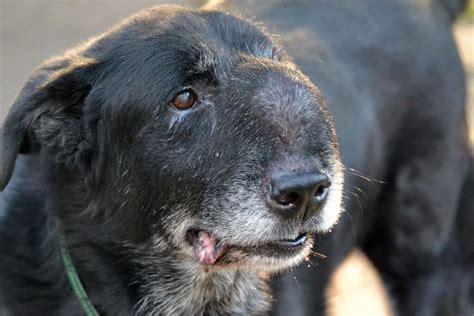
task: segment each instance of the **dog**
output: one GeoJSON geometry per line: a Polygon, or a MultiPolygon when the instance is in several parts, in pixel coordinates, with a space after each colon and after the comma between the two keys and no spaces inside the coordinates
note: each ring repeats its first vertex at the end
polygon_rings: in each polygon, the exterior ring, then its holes
{"type": "Polygon", "coordinates": [[[470,265],[474,248],[468,234],[472,217],[472,163],[466,142],[463,71],[450,33],[450,23],[461,7],[447,1],[415,2],[369,0],[359,4],[347,1],[280,3],[222,2],[197,11],[175,6],[157,6],[138,13],[108,31],[41,65],[26,83],[5,120],[1,135],[0,178],[1,198],[0,245],[0,300],[11,315],[81,315],[90,308],[100,315],[259,314],[318,314],[324,311],[324,288],[331,272],[355,245],[361,246],[383,274],[402,314],[468,313],[472,307],[470,265]],[[246,12],[282,35],[279,40],[253,22],[226,12],[246,12]],[[365,192],[359,209],[354,198],[342,204],[344,193],[356,187],[365,192]],[[307,259],[318,265],[318,277],[304,265],[297,265],[307,259]],[[87,294],[80,296],[70,274],[76,275],[87,294]],[[269,276],[292,267],[296,270],[269,281],[269,276]],[[324,260],[309,256],[313,250],[328,256],[324,260]],[[433,286],[447,280],[459,280],[441,288],[433,286]]]}

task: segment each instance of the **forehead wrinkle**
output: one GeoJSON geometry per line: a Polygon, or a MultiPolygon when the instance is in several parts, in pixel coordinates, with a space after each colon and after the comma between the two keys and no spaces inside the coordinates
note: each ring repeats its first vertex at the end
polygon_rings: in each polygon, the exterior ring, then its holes
{"type": "Polygon", "coordinates": [[[213,49],[206,45],[202,45],[200,49],[198,57],[193,69],[197,74],[210,73],[215,77],[216,73],[216,67],[218,63],[218,57],[213,49]]]}
{"type": "Polygon", "coordinates": [[[190,51],[195,55],[190,58],[195,58],[191,72],[195,74],[206,73],[211,73],[216,79],[219,72],[225,71],[231,67],[242,53],[251,56],[268,59],[269,60],[279,61],[278,49],[263,30],[250,23],[246,19],[239,18],[220,12],[216,12],[203,10],[197,13],[195,12],[178,15],[175,16],[168,30],[177,40],[182,41],[182,45],[185,47],[184,52],[190,51]],[[181,23],[184,18],[187,23],[181,23]],[[237,28],[238,32],[234,32],[237,28]]]}
{"type": "Polygon", "coordinates": [[[179,53],[174,56],[177,66],[183,63],[183,59],[189,61],[188,69],[184,69],[188,75],[195,75],[207,73],[215,76],[215,69],[218,63],[217,45],[211,40],[201,34],[194,36],[191,38],[183,36],[176,37],[178,42],[176,46],[179,46],[179,53]]]}
{"type": "Polygon", "coordinates": [[[219,41],[219,47],[225,47],[230,54],[237,55],[243,53],[259,57],[262,57],[274,60],[280,60],[279,51],[272,39],[271,35],[266,33],[263,28],[242,17],[233,16],[219,11],[209,10],[202,10],[201,13],[204,18],[209,24],[213,38],[219,41]]]}

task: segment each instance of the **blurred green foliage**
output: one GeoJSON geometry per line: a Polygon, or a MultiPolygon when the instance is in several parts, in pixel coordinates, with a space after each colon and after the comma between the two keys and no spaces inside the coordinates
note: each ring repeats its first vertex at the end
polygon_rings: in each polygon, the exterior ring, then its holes
{"type": "Polygon", "coordinates": [[[474,21],[474,0],[469,0],[468,4],[464,13],[464,18],[471,20],[469,21],[474,21]]]}

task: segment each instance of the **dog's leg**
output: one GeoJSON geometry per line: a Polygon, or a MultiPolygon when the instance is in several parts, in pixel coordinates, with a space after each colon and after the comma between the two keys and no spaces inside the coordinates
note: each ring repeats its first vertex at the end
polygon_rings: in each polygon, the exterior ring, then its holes
{"type": "Polygon", "coordinates": [[[281,275],[274,278],[272,283],[273,299],[273,305],[271,315],[279,316],[290,315],[294,316],[313,315],[317,316],[324,315],[325,305],[324,291],[328,283],[328,279],[330,265],[325,262],[317,258],[312,258],[311,261],[304,262],[299,266],[281,275]]]}
{"type": "Polygon", "coordinates": [[[398,289],[398,294],[395,302],[394,308],[398,315],[413,315],[432,316],[437,315],[441,316],[474,315],[474,299],[473,295],[474,287],[474,275],[472,265],[454,264],[445,263],[429,272],[414,276],[404,282],[398,289]]]}
{"type": "Polygon", "coordinates": [[[450,248],[457,245],[452,242],[453,231],[457,229],[456,224],[464,180],[467,174],[468,158],[461,98],[453,98],[455,102],[446,94],[436,96],[439,103],[426,108],[422,114],[420,108],[405,125],[405,132],[400,135],[393,157],[391,174],[377,209],[378,218],[365,247],[366,252],[382,273],[389,287],[389,292],[394,295],[394,305],[400,315],[461,315],[452,310],[447,313],[443,306],[456,306],[443,300],[439,287],[447,286],[439,282],[444,278],[450,288],[455,292],[462,290],[448,280],[452,273],[444,272],[450,255],[450,248]]]}
{"type": "Polygon", "coordinates": [[[355,244],[356,239],[353,232],[355,228],[349,216],[342,216],[339,222],[330,233],[315,235],[315,244],[311,256],[305,261],[293,269],[273,278],[272,283],[273,300],[272,315],[284,315],[299,316],[308,315],[321,316],[326,314],[327,306],[325,292],[328,285],[330,276],[337,267],[339,263],[343,261],[355,244]]]}

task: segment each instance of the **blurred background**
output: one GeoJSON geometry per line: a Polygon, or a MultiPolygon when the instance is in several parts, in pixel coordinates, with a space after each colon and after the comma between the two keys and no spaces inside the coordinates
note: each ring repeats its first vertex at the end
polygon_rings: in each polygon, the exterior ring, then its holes
{"type": "MultiPolygon", "coordinates": [[[[77,43],[105,30],[121,19],[140,9],[159,3],[174,3],[197,7],[206,1],[192,0],[165,1],[151,0],[0,0],[0,123],[25,81],[34,68],[45,59],[61,52],[77,43]]],[[[336,273],[327,294],[329,299],[331,315],[391,315],[386,294],[380,282],[379,277],[363,254],[355,250],[336,273]]],[[[468,115],[471,125],[471,139],[474,143],[474,61],[474,0],[471,0],[464,14],[453,29],[468,77],[468,115]]]]}

